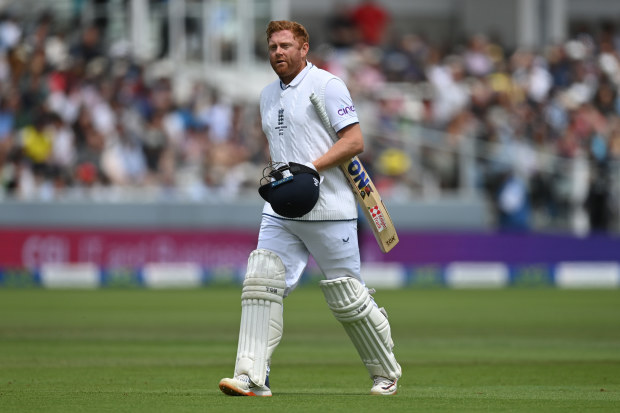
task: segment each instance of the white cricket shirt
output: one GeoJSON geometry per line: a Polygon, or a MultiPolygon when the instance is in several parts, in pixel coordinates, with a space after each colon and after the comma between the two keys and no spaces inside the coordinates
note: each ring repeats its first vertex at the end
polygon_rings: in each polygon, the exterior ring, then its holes
{"type": "MultiPolygon", "coordinates": [[[[260,97],[260,109],[263,130],[268,140],[271,159],[275,162],[296,162],[302,164],[313,161],[323,155],[333,145],[333,141],[323,125],[309,99],[310,94],[315,93],[324,104],[332,125],[337,132],[347,126],[359,122],[355,110],[349,91],[342,80],[328,72],[318,68],[309,62],[289,85],[283,85],[279,79],[266,86],[262,91],[260,97]]],[[[343,173],[337,166],[321,172],[323,180],[320,186],[320,194],[316,205],[309,213],[297,219],[310,221],[331,220],[349,220],[357,218],[356,199],[343,173]]],[[[273,211],[270,204],[266,202],[262,213],[284,218],[273,211]]]]}

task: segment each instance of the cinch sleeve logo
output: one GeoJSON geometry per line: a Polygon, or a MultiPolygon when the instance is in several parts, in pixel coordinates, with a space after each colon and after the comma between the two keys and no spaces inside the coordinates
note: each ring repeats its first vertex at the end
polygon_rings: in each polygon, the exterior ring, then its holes
{"type": "Polygon", "coordinates": [[[353,105],[351,106],[346,106],[344,107],[339,109],[337,113],[341,116],[343,116],[348,114],[351,112],[355,112],[355,106],[353,105]]]}

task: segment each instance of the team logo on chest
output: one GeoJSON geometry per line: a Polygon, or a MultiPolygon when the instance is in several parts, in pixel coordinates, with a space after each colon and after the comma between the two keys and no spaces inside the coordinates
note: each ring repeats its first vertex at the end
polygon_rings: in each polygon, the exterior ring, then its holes
{"type": "Polygon", "coordinates": [[[278,112],[277,121],[277,125],[275,128],[278,132],[279,137],[284,135],[284,131],[287,127],[284,123],[284,109],[279,109],[278,112]]]}

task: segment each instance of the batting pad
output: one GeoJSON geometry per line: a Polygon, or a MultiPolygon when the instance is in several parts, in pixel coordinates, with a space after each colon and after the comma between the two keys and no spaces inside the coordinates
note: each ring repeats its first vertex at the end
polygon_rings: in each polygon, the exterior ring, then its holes
{"type": "Polygon", "coordinates": [[[394,345],[391,336],[390,326],[387,318],[375,304],[367,289],[357,279],[350,277],[342,277],[337,279],[320,281],[320,285],[329,307],[336,318],[341,322],[367,368],[371,377],[380,376],[392,379],[398,379],[401,375],[401,368],[394,356],[392,349],[394,345]]]}
{"type": "Polygon", "coordinates": [[[235,371],[235,376],[246,373],[254,384],[264,386],[268,366],[271,356],[281,339],[283,328],[283,296],[286,285],[285,280],[285,268],[280,258],[272,252],[264,249],[259,249],[252,252],[248,260],[248,266],[242,290],[242,309],[238,347],[235,371]]]}

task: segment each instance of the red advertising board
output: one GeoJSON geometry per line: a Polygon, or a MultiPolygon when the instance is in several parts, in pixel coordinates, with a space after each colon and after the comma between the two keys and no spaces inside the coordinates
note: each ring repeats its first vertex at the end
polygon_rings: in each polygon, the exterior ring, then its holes
{"type": "Polygon", "coordinates": [[[132,268],[139,267],[148,262],[193,262],[208,267],[239,267],[245,265],[250,252],[256,247],[257,235],[256,231],[233,231],[147,230],[55,229],[6,229],[0,229],[0,267],[36,268],[47,262],[93,262],[104,268],[132,268]]]}

